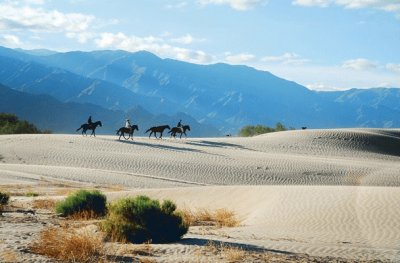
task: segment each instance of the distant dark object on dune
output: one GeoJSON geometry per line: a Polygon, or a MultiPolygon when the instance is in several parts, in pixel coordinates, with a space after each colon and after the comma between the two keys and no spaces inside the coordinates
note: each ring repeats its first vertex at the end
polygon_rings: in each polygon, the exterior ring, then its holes
{"type": "Polygon", "coordinates": [[[301,127],[302,130],[306,130],[308,128],[306,127],[301,127]]]}

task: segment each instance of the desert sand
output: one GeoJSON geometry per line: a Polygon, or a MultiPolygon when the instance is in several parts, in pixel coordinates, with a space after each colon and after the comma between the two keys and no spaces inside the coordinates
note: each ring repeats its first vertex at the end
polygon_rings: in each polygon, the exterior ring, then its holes
{"type": "MultiPolygon", "coordinates": [[[[224,138],[151,139],[144,137],[118,141],[116,136],[83,137],[79,135],[0,135],[0,187],[14,190],[30,188],[51,195],[64,195],[51,188],[45,182],[56,182],[78,188],[85,187],[95,187],[109,189],[107,193],[110,200],[142,194],[163,199],[168,198],[174,200],[181,207],[216,209],[225,208],[235,211],[242,220],[240,227],[219,230],[215,233],[198,233],[191,231],[180,244],[171,245],[164,252],[170,258],[186,261],[183,255],[191,250],[179,247],[194,241],[210,240],[234,243],[285,253],[296,253],[322,257],[339,257],[356,260],[384,260],[400,262],[400,129],[330,129],[277,132],[249,138],[228,137],[224,138]],[[181,251],[181,258],[177,257],[177,251],[181,251]]],[[[10,234],[10,223],[1,223],[0,238],[10,234]]],[[[11,249],[13,240],[0,242],[0,248],[11,249]]]]}

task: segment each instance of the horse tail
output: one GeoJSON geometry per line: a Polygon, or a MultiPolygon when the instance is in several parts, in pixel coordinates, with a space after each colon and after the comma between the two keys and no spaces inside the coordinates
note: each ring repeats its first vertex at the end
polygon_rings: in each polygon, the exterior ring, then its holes
{"type": "Polygon", "coordinates": [[[120,131],[121,130],[116,130],[116,135],[119,135],[120,131]]]}
{"type": "Polygon", "coordinates": [[[82,130],[83,126],[83,124],[81,127],[76,130],[77,133],[81,128],[82,130]]]}
{"type": "Polygon", "coordinates": [[[148,131],[151,131],[151,128],[149,129],[144,133],[150,132],[148,131]]]}

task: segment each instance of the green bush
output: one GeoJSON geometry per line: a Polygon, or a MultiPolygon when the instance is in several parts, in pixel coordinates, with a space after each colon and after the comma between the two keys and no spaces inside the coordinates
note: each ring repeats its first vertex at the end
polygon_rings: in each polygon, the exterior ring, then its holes
{"type": "Polygon", "coordinates": [[[9,195],[9,194],[1,192],[0,193],[0,216],[2,215],[3,207],[4,206],[8,204],[10,196],[9,195]]]}
{"type": "Polygon", "coordinates": [[[146,196],[137,196],[139,197],[122,199],[113,204],[109,208],[108,218],[102,223],[102,228],[110,237],[116,241],[139,243],[147,242],[160,243],[165,243],[179,240],[188,230],[188,226],[184,225],[182,216],[176,212],[176,205],[171,201],[167,200],[163,202],[161,206],[158,200],[153,200],[146,196]]]}
{"type": "Polygon", "coordinates": [[[56,213],[60,214],[63,216],[69,216],[80,213],[85,212],[89,212],[98,217],[105,215],[107,210],[106,197],[105,195],[96,190],[92,191],[80,190],[68,196],[65,200],[61,201],[56,204],[56,213]]]}
{"type": "Polygon", "coordinates": [[[278,122],[275,127],[276,128],[272,128],[267,126],[260,125],[252,126],[251,125],[245,126],[239,131],[239,135],[245,137],[249,137],[267,133],[281,131],[286,131],[287,129],[282,123],[278,122]]]}
{"type": "Polygon", "coordinates": [[[41,131],[34,125],[28,122],[23,120],[19,120],[17,116],[13,114],[4,113],[0,113],[0,134],[34,134],[41,133],[41,131]]]}
{"type": "Polygon", "coordinates": [[[0,206],[5,205],[7,205],[9,201],[10,196],[9,195],[9,194],[1,192],[0,193],[0,206]]]}

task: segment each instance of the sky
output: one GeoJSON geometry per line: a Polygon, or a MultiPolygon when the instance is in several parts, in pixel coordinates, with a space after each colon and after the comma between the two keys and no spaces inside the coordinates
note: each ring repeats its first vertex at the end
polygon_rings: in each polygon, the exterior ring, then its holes
{"type": "Polygon", "coordinates": [[[170,58],[200,64],[224,63],[246,65],[269,72],[286,79],[294,81],[314,90],[343,90],[353,88],[388,87],[400,87],[400,0],[184,0],[0,0],[0,45],[11,48],[34,49],[48,49],[63,52],[77,50],[85,51],[122,49],[133,52],[143,50],[149,51],[163,58],[170,58]]]}

